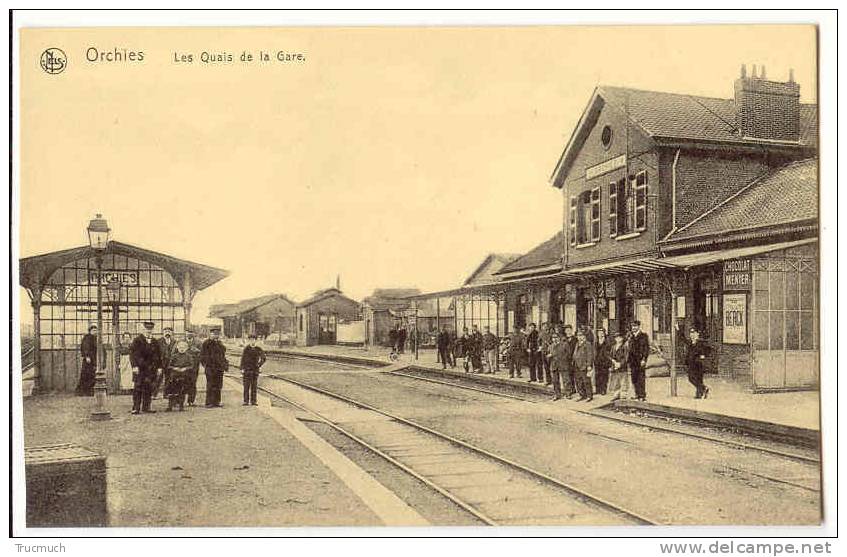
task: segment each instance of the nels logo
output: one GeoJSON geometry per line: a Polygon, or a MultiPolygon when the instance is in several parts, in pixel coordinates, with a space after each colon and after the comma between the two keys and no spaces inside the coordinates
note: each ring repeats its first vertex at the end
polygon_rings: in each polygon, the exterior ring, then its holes
{"type": "Polygon", "coordinates": [[[58,74],[63,72],[67,66],[67,58],[64,52],[58,48],[47,48],[42,54],[40,58],[40,66],[47,74],[58,74]]]}

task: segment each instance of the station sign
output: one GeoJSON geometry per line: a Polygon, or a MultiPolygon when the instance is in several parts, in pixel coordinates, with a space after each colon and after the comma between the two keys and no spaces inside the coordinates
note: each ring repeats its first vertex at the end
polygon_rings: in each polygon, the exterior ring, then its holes
{"type": "Polygon", "coordinates": [[[751,287],[751,260],[747,259],[738,259],[740,260],[724,261],[723,286],[723,290],[749,290],[751,287]]]}
{"type": "MultiPolygon", "coordinates": [[[[113,282],[118,282],[122,285],[129,286],[138,286],[138,271],[111,271],[105,270],[100,272],[101,282],[104,285],[113,282]]],[[[89,273],[89,283],[97,285],[97,271],[92,269],[89,273]]]]}

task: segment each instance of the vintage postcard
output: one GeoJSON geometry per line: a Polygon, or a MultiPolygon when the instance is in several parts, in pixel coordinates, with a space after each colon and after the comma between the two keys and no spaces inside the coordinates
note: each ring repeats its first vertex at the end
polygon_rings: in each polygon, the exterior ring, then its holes
{"type": "Polygon", "coordinates": [[[824,513],[821,420],[822,370],[824,269],[834,267],[834,255],[820,252],[821,201],[836,184],[821,181],[819,26],[813,22],[715,25],[400,25],[20,27],[16,35],[16,244],[16,398],[21,406],[17,531],[49,535],[54,528],[107,529],[336,527],[410,527],[413,536],[441,527],[537,527],[536,535],[574,535],[591,526],[612,535],[650,535],[666,526],[821,528],[831,517],[824,513]]]}

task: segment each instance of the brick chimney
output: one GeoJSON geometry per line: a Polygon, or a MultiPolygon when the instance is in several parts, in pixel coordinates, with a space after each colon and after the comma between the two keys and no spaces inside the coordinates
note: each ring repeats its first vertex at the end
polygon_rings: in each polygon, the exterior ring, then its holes
{"type": "Polygon", "coordinates": [[[757,77],[755,64],[751,75],[747,76],[746,67],[742,64],[740,76],[735,82],[736,123],[742,136],[753,138],[786,141],[797,141],[799,137],[799,86],[794,80],[792,69],[787,82],[770,81],[766,79],[765,68],[761,67],[761,75],[757,77]]]}

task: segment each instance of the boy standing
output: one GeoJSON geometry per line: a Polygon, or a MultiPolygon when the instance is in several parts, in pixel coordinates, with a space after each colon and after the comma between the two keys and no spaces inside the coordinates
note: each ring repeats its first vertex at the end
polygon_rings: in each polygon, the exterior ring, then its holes
{"type": "Polygon", "coordinates": [[[266,361],[266,356],[261,347],[257,346],[256,341],[256,335],[250,335],[247,346],[243,350],[240,366],[243,374],[243,405],[257,405],[257,389],[258,377],[261,367],[266,361]]]}

